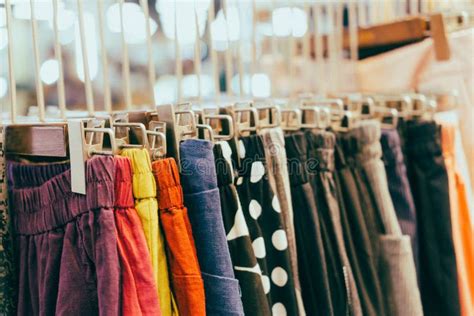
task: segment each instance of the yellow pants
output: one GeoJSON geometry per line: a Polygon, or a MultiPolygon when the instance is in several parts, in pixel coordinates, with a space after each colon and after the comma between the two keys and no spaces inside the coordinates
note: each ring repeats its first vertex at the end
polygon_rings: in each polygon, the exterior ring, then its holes
{"type": "Polygon", "coordinates": [[[156,195],[156,183],[152,172],[149,154],[145,149],[124,149],[121,156],[129,157],[132,163],[133,175],[133,193],[135,200],[135,206],[138,214],[141,220],[152,262],[154,277],[156,282],[162,315],[165,316],[178,315],[178,311],[170,287],[167,262],[164,240],[159,223],[158,206],[156,195]]]}

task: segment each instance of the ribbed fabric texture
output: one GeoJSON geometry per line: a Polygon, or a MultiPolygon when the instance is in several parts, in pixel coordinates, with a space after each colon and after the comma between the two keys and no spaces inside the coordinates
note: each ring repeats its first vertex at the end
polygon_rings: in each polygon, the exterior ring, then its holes
{"type": "Polygon", "coordinates": [[[388,315],[423,315],[416,275],[416,269],[410,243],[407,244],[407,239],[403,238],[389,190],[386,172],[382,160],[382,149],[380,141],[381,135],[381,129],[379,121],[365,121],[350,132],[357,147],[356,158],[363,177],[366,181],[367,189],[373,200],[374,209],[381,220],[383,228],[383,233],[380,237],[380,254],[382,259],[380,267],[380,275],[383,281],[383,289],[388,292],[386,305],[388,315]],[[395,257],[392,253],[398,249],[404,249],[404,252],[398,251],[399,255],[395,257]]]}
{"type": "Polygon", "coordinates": [[[16,245],[18,262],[19,286],[18,315],[109,315],[114,316],[120,314],[120,269],[117,248],[116,229],[113,212],[114,202],[114,162],[112,157],[97,157],[87,160],[86,171],[87,195],[71,193],[71,178],[68,164],[31,165],[12,163],[8,164],[9,189],[14,230],[16,234],[16,245]]]}
{"type": "Polygon", "coordinates": [[[196,316],[206,315],[206,310],[204,286],[195,247],[194,239],[191,225],[189,221],[187,208],[184,207],[183,196],[177,165],[173,158],[168,158],[153,162],[152,166],[157,186],[157,194],[159,205],[159,212],[161,223],[166,241],[168,252],[168,259],[171,276],[171,280],[179,311],[181,315],[196,316]]]}
{"type": "Polygon", "coordinates": [[[151,166],[150,156],[146,149],[126,149],[122,151],[122,156],[128,157],[131,161],[133,174],[133,192],[135,200],[135,207],[141,220],[151,257],[155,280],[159,297],[160,307],[163,315],[175,315],[178,313],[170,287],[169,277],[165,246],[164,240],[159,222],[158,209],[158,204],[156,198],[156,185],[151,166]]]}
{"type": "Polygon", "coordinates": [[[129,158],[117,156],[114,158],[115,164],[115,221],[117,229],[117,242],[120,259],[121,275],[121,315],[127,316],[144,315],[161,315],[158,296],[150,256],[142,226],[140,219],[135,209],[132,190],[132,176],[131,163],[129,158]]]}

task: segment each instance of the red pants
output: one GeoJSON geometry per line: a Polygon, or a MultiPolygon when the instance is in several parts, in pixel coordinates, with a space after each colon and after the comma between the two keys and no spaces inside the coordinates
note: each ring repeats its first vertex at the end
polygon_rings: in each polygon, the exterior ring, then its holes
{"type": "Polygon", "coordinates": [[[134,203],[132,191],[132,174],[130,162],[128,158],[116,156],[115,159],[115,219],[117,230],[117,239],[121,268],[122,299],[121,306],[122,315],[161,315],[156,286],[153,275],[151,260],[141,222],[139,217],[134,207],[134,203]]]}

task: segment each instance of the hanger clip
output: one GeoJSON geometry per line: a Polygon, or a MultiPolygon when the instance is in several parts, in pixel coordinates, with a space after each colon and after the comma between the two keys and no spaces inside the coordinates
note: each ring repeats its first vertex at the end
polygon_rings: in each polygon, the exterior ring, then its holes
{"type": "Polygon", "coordinates": [[[135,122],[129,122],[129,117],[127,112],[113,114],[111,119],[112,121],[111,125],[115,133],[115,140],[119,148],[148,148],[147,129],[143,123],[135,122]],[[132,142],[131,135],[136,135],[137,139],[132,142]],[[132,130],[139,133],[131,133],[132,130]]]}
{"type": "Polygon", "coordinates": [[[70,154],[71,174],[71,188],[73,193],[86,194],[86,178],[85,161],[94,155],[114,155],[118,153],[118,149],[116,144],[114,131],[110,128],[105,128],[105,120],[89,119],[72,119],[67,121],[70,154]],[[109,138],[110,148],[106,149],[104,147],[104,135],[108,135],[109,138]]]}

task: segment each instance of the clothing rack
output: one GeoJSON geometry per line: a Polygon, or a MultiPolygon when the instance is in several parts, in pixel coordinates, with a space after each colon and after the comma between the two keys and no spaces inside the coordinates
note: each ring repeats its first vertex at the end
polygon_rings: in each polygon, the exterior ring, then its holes
{"type": "Polygon", "coordinates": [[[168,1],[174,16],[173,34],[175,102],[157,104],[161,91],[154,88],[159,74],[155,57],[166,54],[155,46],[160,37],[153,35],[151,1],[140,0],[137,10],[144,16],[146,63],[145,105],[137,104],[132,57],[135,50],[127,40],[126,8],[131,2],[113,0],[119,15],[121,102],[113,98],[113,58],[108,55],[105,11],[112,1],[99,0],[93,5],[97,13],[104,112],[98,110],[98,87],[89,68],[90,57],[86,32],[88,5],[84,0],[75,0],[84,79],[84,111],[68,111],[66,61],[63,57],[60,24],[61,1],[51,0],[54,55],[58,62],[57,98],[59,117],[49,117],[41,74],[41,58],[36,1],[29,0],[38,117],[25,118],[18,107],[12,11],[17,1],[5,0],[10,101],[9,122],[2,122],[0,148],[0,276],[16,276],[4,283],[15,284],[9,292],[0,287],[0,314],[176,315],[187,316],[222,315],[355,315],[471,315],[474,310],[473,202],[470,198],[469,178],[461,167],[463,148],[456,140],[460,128],[441,121],[440,112],[456,112],[460,104],[452,91],[373,93],[344,91],[345,66],[357,67],[363,49],[416,42],[432,36],[437,59],[443,62],[452,58],[447,37],[453,26],[471,27],[469,12],[443,14],[430,1],[250,1],[225,0],[208,2],[206,26],[200,23],[199,0],[189,2],[194,34],[192,61],[198,93],[188,101],[183,84],[190,68],[183,60],[183,27],[180,12],[188,2],[168,1]],[[259,97],[253,84],[269,65],[274,66],[269,96],[259,97]],[[212,73],[213,96],[203,94],[205,71],[212,73]],[[289,20],[287,31],[278,26],[278,13],[289,20]],[[227,48],[219,52],[213,40],[220,36],[227,48]],[[266,40],[259,37],[261,24],[268,20],[266,40]],[[304,35],[294,26],[304,16],[304,35]],[[201,56],[207,38],[207,57],[201,56]],[[275,83],[284,79],[285,90],[275,83]],[[223,27],[214,34],[212,25],[223,27]],[[247,16],[250,28],[241,23],[247,16]],[[453,103],[445,106],[446,95],[453,103]]]}

